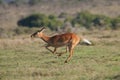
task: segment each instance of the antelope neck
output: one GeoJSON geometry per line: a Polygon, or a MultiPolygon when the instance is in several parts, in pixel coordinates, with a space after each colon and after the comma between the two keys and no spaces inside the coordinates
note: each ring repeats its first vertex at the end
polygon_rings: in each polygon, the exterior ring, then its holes
{"type": "Polygon", "coordinates": [[[41,40],[42,39],[44,41],[48,43],[48,42],[50,38],[49,36],[42,34],[41,40]]]}

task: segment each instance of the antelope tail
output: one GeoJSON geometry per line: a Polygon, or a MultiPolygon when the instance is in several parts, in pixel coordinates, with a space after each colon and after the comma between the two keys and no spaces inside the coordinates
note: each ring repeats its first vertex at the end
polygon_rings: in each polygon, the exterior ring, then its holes
{"type": "Polygon", "coordinates": [[[88,45],[92,45],[92,44],[88,39],[82,38],[82,43],[84,43],[88,45]]]}

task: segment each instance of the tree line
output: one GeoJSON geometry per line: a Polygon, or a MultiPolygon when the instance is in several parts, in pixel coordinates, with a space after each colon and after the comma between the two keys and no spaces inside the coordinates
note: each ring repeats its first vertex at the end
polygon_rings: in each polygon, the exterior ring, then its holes
{"type": "Polygon", "coordinates": [[[17,6],[25,4],[32,5],[33,5],[37,4],[41,2],[41,0],[0,0],[0,4],[2,5],[6,4],[11,5],[17,5],[17,6]]]}
{"type": "Polygon", "coordinates": [[[19,26],[34,27],[46,26],[52,30],[57,30],[57,28],[61,28],[66,22],[69,22],[72,26],[73,27],[83,27],[89,30],[90,29],[113,29],[115,30],[120,28],[120,16],[113,18],[111,18],[107,16],[103,15],[93,14],[87,11],[82,11],[84,12],[79,12],[74,16],[70,16],[66,13],[61,13],[61,14],[57,16],[53,15],[48,15],[48,16],[44,14],[39,13],[37,14],[33,14],[25,17],[17,21],[19,22],[17,23],[19,26]]]}

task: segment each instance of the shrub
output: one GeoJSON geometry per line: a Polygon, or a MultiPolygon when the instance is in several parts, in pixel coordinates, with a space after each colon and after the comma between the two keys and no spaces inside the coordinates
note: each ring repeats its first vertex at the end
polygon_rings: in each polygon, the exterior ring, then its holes
{"type": "Polygon", "coordinates": [[[44,21],[46,21],[47,17],[43,14],[33,14],[29,16],[27,16],[27,17],[22,19],[18,21],[18,25],[23,26],[27,26],[32,27],[37,26],[35,27],[43,26],[44,25],[44,21]]]}
{"type": "Polygon", "coordinates": [[[0,5],[3,4],[3,0],[0,0],[0,5]]]}
{"type": "Polygon", "coordinates": [[[108,17],[103,15],[98,15],[92,14],[89,12],[86,11],[78,13],[76,17],[71,21],[71,22],[74,27],[77,23],[78,24],[88,29],[90,29],[94,27],[95,28],[99,28],[99,29],[103,27],[104,27],[104,28],[109,26],[110,28],[112,19],[108,17]]]}
{"type": "Polygon", "coordinates": [[[31,5],[35,5],[39,3],[40,3],[41,0],[29,0],[28,4],[29,2],[29,5],[33,6],[31,5]]]}
{"type": "Polygon", "coordinates": [[[90,28],[94,19],[95,19],[95,16],[94,15],[89,13],[90,12],[85,11],[83,12],[81,12],[77,14],[77,15],[71,22],[73,26],[76,24],[82,25],[83,26],[87,28],[90,28]]]}
{"type": "Polygon", "coordinates": [[[52,20],[56,20],[57,18],[57,17],[53,15],[49,15],[48,18],[48,19],[52,20]]]}
{"type": "Polygon", "coordinates": [[[35,27],[47,26],[48,27],[51,29],[56,29],[57,27],[62,25],[62,22],[59,20],[57,20],[57,17],[53,15],[45,16],[47,15],[41,14],[33,14],[29,16],[27,16],[27,17],[22,19],[18,21],[18,25],[21,26],[35,27]]]}
{"type": "Polygon", "coordinates": [[[61,18],[67,18],[67,13],[63,12],[62,11],[58,17],[61,18]]]}
{"type": "MultiPolygon", "coordinates": [[[[73,27],[77,25],[77,26],[81,26],[86,28],[89,29],[95,29],[93,28],[100,29],[118,29],[120,26],[120,16],[116,18],[111,18],[104,15],[100,15],[92,14],[91,13],[87,11],[85,11],[77,13],[77,15],[75,17],[67,16],[63,19],[65,20],[60,19],[62,20],[58,20],[56,16],[54,15],[49,15],[47,16],[43,14],[33,14],[22,19],[18,21],[18,25],[21,26],[33,27],[37,27],[46,26],[52,30],[56,30],[57,29],[63,25],[63,22],[61,21],[64,21],[65,24],[65,22],[69,22],[71,23],[73,27]]],[[[66,15],[65,13],[61,13],[61,16],[66,15]]]]}
{"type": "Polygon", "coordinates": [[[120,27],[120,16],[118,16],[118,17],[113,19],[111,22],[112,26],[111,25],[112,29],[116,30],[114,29],[119,29],[120,27]]]}
{"type": "Polygon", "coordinates": [[[94,27],[99,28],[99,29],[103,27],[105,28],[109,26],[110,27],[111,27],[111,23],[112,19],[109,17],[102,15],[95,15],[95,17],[93,21],[93,23],[94,27]]]}

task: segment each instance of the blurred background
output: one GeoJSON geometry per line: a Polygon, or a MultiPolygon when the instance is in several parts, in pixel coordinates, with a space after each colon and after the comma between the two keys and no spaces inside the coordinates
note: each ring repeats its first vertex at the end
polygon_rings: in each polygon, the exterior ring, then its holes
{"type": "Polygon", "coordinates": [[[53,31],[61,32],[65,31],[74,32],[81,30],[81,31],[86,30],[92,31],[93,30],[118,30],[120,27],[120,0],[0,0],[0,38],[9,38],[17,35],[30,34],[36,30],[39,29],[44,26],[53,31]]]}

